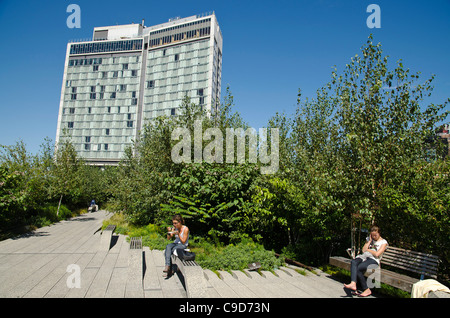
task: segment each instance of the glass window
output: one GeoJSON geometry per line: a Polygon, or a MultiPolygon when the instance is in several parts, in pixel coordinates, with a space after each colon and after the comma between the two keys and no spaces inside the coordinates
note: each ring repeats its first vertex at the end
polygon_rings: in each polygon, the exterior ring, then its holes
{"type": "Polygon", "coordinates": [[[104,42],[100,42],[80,43],[72,44],[70,48],[70,54],[82,54],[103,52],[118,51],[137,50],[141,50],[143,41],[142,39],[137,39],[135,40],[114,41],[104,42]]]}

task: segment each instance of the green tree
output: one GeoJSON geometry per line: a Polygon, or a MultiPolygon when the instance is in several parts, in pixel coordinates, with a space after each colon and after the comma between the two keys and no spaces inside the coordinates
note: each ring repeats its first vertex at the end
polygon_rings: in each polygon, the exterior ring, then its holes
{"type": "Polygon", "coordinates": [[[64,196],[68,198],[68,202],[76,202],[78,197],[80,196],[81,191],[79,175],[80,167],[84,164],[83,160],[79,158],[73,145],[69,139],[65,138],[57,145],[54,157],[54,162],[51,171],[51,180],[49,188],[49,192],[51,197],[59,200],[57,214],[59,216],[59,210],[64,196]]]}
{"type": "MultiPolygon", "coordinates": [[[[439,105],[424,105],[424,98],[430,96],[432,89],[431,83],[434,77],[424,81],[420,79],[420,73],[413,74],[399,61],[394,69],[389,68],[387,56],[383,56],[381,44],[373,44],[371,35],[361,50],[362,55],[353,57],[342,73],[338,74],[337,69],[333,70],[331,81],[318,91],[316,99],[302,102],[299,95],[299,108],[296,115],[292,136],[294,169],[290,175],[292,181],[300,186],[310,202],[305,225],[311,233],[312,239],[322,237],[326,239],[320,245],[331,243],[331,248],[340,242],[346,244],[341,230],[347,227],[350,231],[351,218],[360,217],[364,227],[374,222],[383,223],[387,220],[381,216],[389,212],[380,210],[388,207],[382,195],[401,195],[401,202],[406,202],[410,196],[406,194],[404,185],[417,175],[418,162],[424,163],[424,149],[427,138],[433,134],[436,125],[447,117],[448,112],[443,111],[449,101],[439,105]]],[[[413,203],[407,210],[420,214],[417,203],[413,203]]],[[[414,197],[420,198],[418,189],[414,189],[414,197]]],[[[419,224],[416,219],[415,226],[419,224]]]]}

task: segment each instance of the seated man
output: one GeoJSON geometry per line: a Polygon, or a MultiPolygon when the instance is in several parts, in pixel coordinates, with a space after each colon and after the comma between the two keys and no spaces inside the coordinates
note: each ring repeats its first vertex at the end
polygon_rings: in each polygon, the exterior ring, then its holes
{"type": "Polygon", "coordinates": [[[96,203],[94,199],[93,199],[90,204],[89,209],[88,207],[88,212],[94,212],[98,210],[98,205],[96,205],[96,203]]]}

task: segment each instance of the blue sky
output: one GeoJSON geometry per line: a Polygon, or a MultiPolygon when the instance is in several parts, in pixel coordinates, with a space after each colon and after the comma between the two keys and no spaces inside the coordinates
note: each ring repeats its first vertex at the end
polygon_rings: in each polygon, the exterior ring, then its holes
{"type": "Polygon", "coordinates": [[[369,34],[373,34],[375,42],[382,42],[384,54],[389,55],[392,67],[400,57],[405,67],[421,72],[424,80],[435,74],[434,91],[429,103],[441,103],[450,97],[450,0],[416,1],[353,0],[241,1],[188,1],[118,0],[22,1],[0,0],[0,28],[2,32],[0,86],[0,145],[10,145],[21,139],[25,142],[29,151],[36,154],[45,137],[55,139],[66,47],[68,40],[92,37],[93,27],[119,24],[140,23],[143,18],[147,26],[167,22],[170,17],[184,17],[215,10],[224,37],[222,83],[222,97],[228,84],[235,98],[235,108],[251,126],[257,129],[266,125],[269,118],[278,111],[294,114],[298,88],[302,89],[304,97],[315,97],[315,91],[330,80],[331,69],[335,64],[340,72],[353,56],[359,53],[369,34]],[[81,29],[69,29],[66,24],[67,14],[66,9],[73,2],[81,7],[81,29]],[[373,2],[381,7],[381,29],[369,29],[366,24],[367,14],[366,9],[373,2]]]}

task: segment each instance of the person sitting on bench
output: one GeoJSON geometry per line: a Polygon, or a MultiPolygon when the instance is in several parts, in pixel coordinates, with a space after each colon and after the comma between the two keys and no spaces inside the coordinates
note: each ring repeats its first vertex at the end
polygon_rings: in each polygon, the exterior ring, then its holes
{"type": "Polygon", "coordinates": [[[382,254],[386,249],[388,244],[387,241],[380,236],[380,228],[374,224],[370,229],[370,236],[365,240],[367,241],[363,247],[363,254],[356,256],[356,258],[351,261],[351,284],[344,284],[344,287],[353,291],[357,295],[361,297],[366,297],[371,295],[371,291],[368,287],[364,274],[368,268],[375,268],[379,266],[382,254]],[[363,292],[359,294],[357,292],[357,280],[361,285],[363,292]]]}
{"type": "Polygon", "coordinates": [[[166,247],[165,252],[165,269],[162,271],[168,275],[170,273],[171,265],[171,256],[175,249],[183,249],[187,248],[189,239],[189,228],[184,225],[184,221],[181,215],[178,214],[172,217],[172,221],[173,227],[168,227],[167,239],[171,239],[174,235],[175,239],[173,243],[169,243],[166,247]]]}

